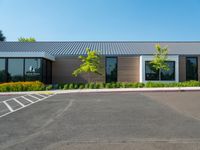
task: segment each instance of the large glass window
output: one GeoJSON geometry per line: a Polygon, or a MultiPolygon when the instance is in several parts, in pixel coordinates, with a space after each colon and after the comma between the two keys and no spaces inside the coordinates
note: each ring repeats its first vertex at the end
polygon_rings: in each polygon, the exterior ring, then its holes
{"type": "Polygon", "coordinates": [[[198,61],[197,57],[187,57],[186,60],[186,80],[198,80],[198,61]]]}
{"type": "Polygon", "coordinates": [[[173,61],[168,61],[166,62],[169,68],[169,70],[165,70],[167,71],[164,70],[161,70],[161,80],[166,80],[170,81],[175,80],[175,62],[173,61]]]}
{"type": "Polygon", "coordinates": [[[153,81],[160,80],[165,81],[163,80],[168,81],[174,81],[175,79],[175,61],[166,61],[166,65],[167,64],[169,68],[170,69],[166,71],[164,70],[156,70],[153,68],[151,63],[149,62],[151,61],[145,61],[145,80],[153,81]],[[160,72],[160,76],[159,78],[159,74],[160,72]]]}
{"type": "Polygon", "coordinates": [[[7,82],[11,81],[15,82],[20,81],[41,81],[45,83],[51,83],[52,73],[52,65],[51,61],[45,59],[39,58],[0,58],[0,83],[3,82],[7,82]]]}
{"type": "Polygon", "coordinates": [[[5,59],[0,59],[0,84],[2,82],[6,82],[6,66],[5,59]]]}
{"type": "Polygon", "coordinates": [[[24,70],[23,72],[24,68],[24,59],[19,59],[9,58],[8,61],[8,81],[23,81],[24,79],[24,70]]]}
{"type": "Polygon", "coordinates": [[[106,58],[106,82],[117,82],[117,58],[115,57],[110,57],[106,58]]]}
{"type": "Polygon", "coordinates": [[[37,81],[35,80],[41,81],[41,59],[35,58],[26,58],[25,61],[25,81],[37,81]]]}
{"type": "Polygon", "coordinates": [[[145,61],[145,80],[159,80],[159,71],[158,71],[153,68],[151,63],[149,62],[151,61],[145,61]]]}

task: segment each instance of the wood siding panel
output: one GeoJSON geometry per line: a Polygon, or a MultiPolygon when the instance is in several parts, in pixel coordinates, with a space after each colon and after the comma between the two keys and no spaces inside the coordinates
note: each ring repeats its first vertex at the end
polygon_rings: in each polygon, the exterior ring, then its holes
{"type": "Polygon", "coordinates": [[[179,80],[180,82],[185,81],[186,81],[186,57],[184,56],[179,56],[179,80]]]}
{"type": "Polygon", "coordinates": [[[139,82],[139,77],[140,75],[139,70],[140,60],[139,56],[133,56],[131,57],[118,57],[118,82],[139,82]]]}
{"type": "MultiPolygon", "coordinates": [[[[68,57],[64,58],[57,58],[55,62],[52,63],[52,79],[53,83],[84,83],[88,82],[89,78],[89,76],[86,74],[82,74],[76,77],[73,77],[72,74],[73,71],[80,66],[81,62],[80,61],[77,57],[68,57]]],[[[104,76],[97,75],[95,74],[91,74],[90,76],[90,82],[105,82],[104,76]]],[[[104,67],[104,57],[102,60],[102,64],[104,67]]],[[[103,70],[104,72],[104,69],[103,70]]]]}

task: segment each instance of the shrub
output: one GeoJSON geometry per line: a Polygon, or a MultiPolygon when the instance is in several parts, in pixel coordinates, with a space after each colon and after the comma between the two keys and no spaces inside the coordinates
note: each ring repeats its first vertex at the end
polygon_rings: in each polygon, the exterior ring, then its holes
{"type": "Polygon", "coordinates": [[[58,89],[63,89],[65,84],[58,84],[58,89]]]}
{"type": "Polygon", "coordinates": [[[4,83],[0,84],[0,92],[4,92],[19,91],[36,91],[45,90],[45,86],[42,82],[36,81],[34,82],[14,82],[4,83]]]}
{"type": "Polygon", "coordinates": [[[69,84],[65,84],[63,88],[65,90],[69,89],[69,84]]]}
{"type": "Polygon", "coordinates": [[[52,90],[53,88],[53,86],[51,85],[47,85],[46,88],[46,90],[52,90]]]}
{"type": "Polygon", "coordinates": [[[74,89],[74,84],[72,82],[70,85],[69,83],[69,88],[67,89],[74,89]]]}
{"type": "Polygon", "coordinates": [[[110,83],[106,83],[105,86],[105,88],[111,88],[112,86],[112,84],[110,83]]]}
{"type": "Polygon", "coordinates": [[[84,87],[84,84],[79,84],[79,88],[78,86],[79,89],[84,89],[85,85],[84,87]]]}
{"type": "Polygon", "coordinates": [[[91,82],[90,84],[89,82],[89,87],[87,88],[91,89],[94,89],[95,85],[95,83],[91,82]]]}
{"type": "Polygon", "coordinates": [[[77,84],[73,84],[73,88],[76,89],[80,88],[79,87],[79,85],[77,84]]]}
{"type": "Polygon", "coordinates": [[[84,88],[87,89],[89,88],[89,83],[86,83],[84,88]]]}

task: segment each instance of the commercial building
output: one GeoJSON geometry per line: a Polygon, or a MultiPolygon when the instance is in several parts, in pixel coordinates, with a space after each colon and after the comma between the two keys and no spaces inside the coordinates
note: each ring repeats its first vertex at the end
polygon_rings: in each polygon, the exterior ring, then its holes
{"type": "Polygon", "coordinates": [[[111,42],[107,41],[98,41],[94,42],[84,41],[76,41],[72,42],[35,42],[31,43],[21,42],[0,42],[0,82],[21,81],[30,81],[39,80],[45,83],[70,83],[75,82],[84,83],[89,80],[86,74],[79,75],[78,77],[73,77],[72,73],[81,63],[77,56],[86,55],[86,48],[90,48],[92,50],[98,50],[102,57],[102,64],[104,67],[103,71],[105,75],[103,76],[92,74],[89,81],[98,82],[144,82],[151,81],[176,82],[190,80],[200,80],[200,64],[200,42],[144,42],[122,41],[115,41],[111,42]],[[159,78],[159,71],[155,71],[151,66],[149,62],[153,59],[153,54],[155,54],[155,44],[159,44],[162,46],[167,46],[169,51],[167,63],[170,69],[167,71],[161,71],[161,78],[159,78]]]}

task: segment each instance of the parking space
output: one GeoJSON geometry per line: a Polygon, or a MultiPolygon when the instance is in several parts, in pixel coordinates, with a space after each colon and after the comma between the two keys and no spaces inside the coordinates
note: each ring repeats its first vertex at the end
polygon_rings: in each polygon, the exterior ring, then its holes
{"type": "MultiPolygon", "coordinates": [[[[0,146],[2,150],[20,150],[24,149],[29,150],[81,150],[95,149],[99,150],[104,149],[115,150],[119,150],[123,149],[130,150],[134,148],[140,150],[148,149],[149,150],[157,149],[195,150],[200,148],[200,121],[199,119],[187,114],[179,109],[175,109],[166,103],[162,103],[164,96],[167,102],[167,97],[176,99],[175,104],[192,100],[193,105],[200,110],[200,105],[198,105],[199,92],[153,92],[143,93],[135,92],[119,93],[90,93],[58,94],[47,98],[39,103],[36,102],[35,105],[4,117],[0,118],[0,146]]],[[[17,98],[17,100],[26,105],[23,97],[28,98],[34,97],[41,98],[46,95],[34,95],[29,95],[21,96],[22,99],[17,98]]],[[[14,99],[17,103],[9,104],[14,110],[18,102],[14,99]]],[[[180,108],[186,110],[187,106],[180,108]]],[[[192,111],[191,108],[186,111],[192,111]]],[[[5,105],[0,106],[2,109],[5,105]]]]}
{"type": "Polygon", "coordinates": [[[3,101],[13,98],[22,96],[23,95],[17,94],[15,95],[11,94],[13,95],[9,94],[4,94],[6,95],[0,95],[0,102],[3,101]]]}
{"type": "Polygon", "coordinates": [[[15,112],[28,106],[35,103],[45,99],[53,95],[54,94],[37,93],[35,94],[18,95],[5,95],[0,97],[0,118],[5,116],[11,113],[15,112]]]}

